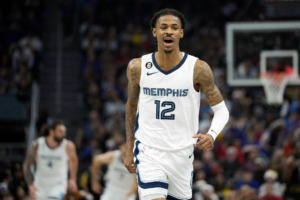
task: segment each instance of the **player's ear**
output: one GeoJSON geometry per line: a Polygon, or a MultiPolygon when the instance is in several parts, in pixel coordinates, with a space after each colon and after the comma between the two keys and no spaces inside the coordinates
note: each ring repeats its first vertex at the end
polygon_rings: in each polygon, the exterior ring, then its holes
{"type": "Polygon", "coordinates": [[[157,37],[156,32],[156,28],[152,28],[152,33],[154,37],[157,37]]]}
{"type": "Polygon", "coordinates": [[[184,34],[184,30],[182,29],[181,28],[180,34],[180,38],[183,38],[184,34]]]}

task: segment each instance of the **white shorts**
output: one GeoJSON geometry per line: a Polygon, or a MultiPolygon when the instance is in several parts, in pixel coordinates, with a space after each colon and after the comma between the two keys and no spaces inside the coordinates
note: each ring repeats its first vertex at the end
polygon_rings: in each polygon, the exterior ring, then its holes
{"type": "Polygon", "coordinates": [[[59,186],[56,186],[50,187],[49,186],[45,188],[37,187],[36,195],[36,199],[39,200],[63,200],[66,193],[66,191],[63,187],[59,186]]]}
{"type": "Polygon", "coordinates": [[[129,197],[126,199],[126,196],[127,192],[115,190],[109,190],[105,189],[100,198],[100,200],[125,200],[125,199],[128,200],[134,200],[136,199],[136,195],[134,194],[129,197]]]}
{"type": "Polygon", "coordinates": [[[193,168],[193,162],[194,158],[193,154],[194,148],[193,146],[182,150],[176,151],[165,151],[152,148],[147,146],[136,140],[134,150],[134,160],[137,167],[137,176],[139,188],[139,195],[141,200],[145,199],[146,196],[156,194],[161,194],[167,197],[168,200],[188,200],[192,198],[192,190],[193,168]]]}

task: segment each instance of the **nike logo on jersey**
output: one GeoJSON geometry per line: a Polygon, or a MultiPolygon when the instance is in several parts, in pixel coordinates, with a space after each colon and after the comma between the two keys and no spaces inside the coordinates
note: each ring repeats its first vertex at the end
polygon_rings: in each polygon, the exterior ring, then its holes
{"type": "Polygon", "coordinates": [[[157,71],[155,72],[151,72],[153,73],[147,72],[147,76],[148,76],[158,73],[157,71]]]}
{"type": "Polygon", "coordinates": [[[192,154],[188,156],[190,157],[188,158],[191,158],[193,154],[192,154]]]}

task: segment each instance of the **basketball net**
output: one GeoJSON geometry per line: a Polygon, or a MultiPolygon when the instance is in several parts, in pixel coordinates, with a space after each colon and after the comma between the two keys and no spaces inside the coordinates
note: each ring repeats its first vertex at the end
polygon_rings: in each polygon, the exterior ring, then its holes
{"type": "Polygon", "coordinates": [[[260,78],[260,79],[262,82],[267,99],[267,103],[271,105],[282,104],[284,99],[283,98],[285,89],[289,79],[291,76],[291,74],[281,72],[283,73],[266,73],[261,75],[260,78]]]}

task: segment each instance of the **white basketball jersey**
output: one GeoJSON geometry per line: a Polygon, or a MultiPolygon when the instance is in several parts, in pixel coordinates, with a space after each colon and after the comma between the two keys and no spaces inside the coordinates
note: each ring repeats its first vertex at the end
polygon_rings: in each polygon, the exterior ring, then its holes
{"type": "Polygon", "coordinates": [[[136,179],[135,178],[135,174],[132,174],[128,172],[121,159],[121,152],[120,150],[116,150],[115,152],[114,150],[114,157],[112,162],[109,166],[107,171],[104,177],[105,183],[105,187],[104,192],[101,197],[100,199],[103,200],[125,200],[125,195],[130,191],[133,186],[136,179]]]}
{"type": "Polygon", "coordinates": [[[36,164],[36,171],[35,176],[34,185],[39,188],[48,190],[55,186],[61,186],[62,191],[66,191],[67,187],[68,173],[68,161],[69,159],[67,154],[66,149],[67,140],[65,138],[58,147],[54,149],[49,148],[46,142],[46,138],[41,136],[38,140],[38,146],[36,164]]]}
{"type": "Polygon", "coordinates": [[[155,60],[155,53],[142,56],[140,84],[140,91],[136,124],[134,131],[136,139],[145,144],[151,147],[168,151],[184,149],[196,142],[196,139],[192,138],[193,135],[197,133],[199,121],[200,95],[194,88],[193,79],[194,66],[197,58],[185,53],[180,63],[175,67],[169,71],[165,71],[158,66],[155,60]]]}

